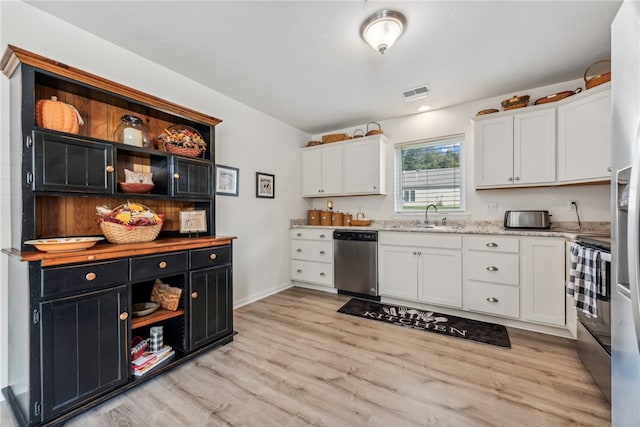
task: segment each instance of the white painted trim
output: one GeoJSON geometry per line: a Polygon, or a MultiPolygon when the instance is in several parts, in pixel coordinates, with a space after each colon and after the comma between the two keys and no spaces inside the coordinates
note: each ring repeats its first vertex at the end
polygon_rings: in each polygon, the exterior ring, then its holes
{"type": "Polygon", "coordinates": [[[337,289],[330,287],[318,285],[316,285],[309,283],[293,281],[292,286],[309,289],[331,293],[337,294],[337,289]]]}
{"type": "Polygon", "coordinates": [[[287,282],[273,287],[265,290],[249,297],[234,301],[234,310],[241,307],[257,301],[285,290],[290,288],[293,286],[291,282],[287,282]]]}

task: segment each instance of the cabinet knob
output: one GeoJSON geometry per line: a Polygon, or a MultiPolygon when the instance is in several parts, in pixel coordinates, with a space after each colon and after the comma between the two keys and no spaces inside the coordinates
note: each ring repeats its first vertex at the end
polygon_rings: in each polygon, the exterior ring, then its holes
{"type": "Polygon", "coordinates": [[[296,235],[297,237],[301,237],[302,235],[302,233],[297,233],[296,235]]]}
{"type": "Polygon", "coordinates": [[[218,256],[214,253],[213,253],[209,255],[210,260],[215,260],[217,257],[218,256]]]}
{"type": "Polygon", "coordinates": [[[108,165],[107,167],[106,165],[105,171],[109,173],[113,173],[114,171],[114,167],[112,165],[108,165]]]}
{"type": "Polygon", "coordinates": [[[301,253],[302,251],[303,250],[299,248],[295,251],[298,253],[301,253]]]}
{"type": "Polygon", "coordinates": [[[173,176],[174,179],[179,179],[180,177],[179,173],[174,173],[173,176]]]}
{"type": "Polygon", "coordinates": [[[512,177],[508,177],[508,181],[510,182],[514,180],[513,179],[512,177]]]}
{"type": "Polygon", "coordinates": [[[497,298],[493,297],[489,297],[485,299],[487,300],[487,301],[491,303],[496,303],[500,301],[497,298]]]}
{"type": "Polygon", "coordinates": [[[374,184],[373,189],[374,190],[378,189],[377,188],[374,184]]]}
{"type": "Polygon", "coordinates": [[[515,179],[515,181],[519,181],[520,180],[519,176],[517,176],[513,179],[515,179]]]}
{"type": "Polygon", "coordinates": [[[321,254],[319,255],[324,255],[327,253],[323,250],[322,249],[319,253],[321,254]]]}
{"type": "Polygon", "coordinates": [[[192,292],[191,297],[193,299],[197,299],[198,297],[198,293],[196,292],[192,292]]]}
{"type": "Polygon", "coordinates": [[[129,316],[127,312],[124,312],[119,315],[120,320],[121,320],[125,321],[124,320],[128,319],[128,315],[129,316]]]}
{"type": "Polygon", "coordinates": [[[326,238],[326,235],[324,234],[322,234],[318,237],[322,238],[326,238]]]}
{"type": "Polygon", "coordinates": [[[325,277],[326,275],[326,273],[322,272],[320,274],[321,277],[325,277]]]}
{"type": "Polygon", "coordinates": [[[88,281],[92,281],[97,277],[95,273],[94,272],[90,272],[85,275],[85,279],[88,281]]]}
{"type": "Polygon", "coordinates": [[[490,242],[485,245],[488,247],[493,248],[498,247],[498,244],[497,244],[493,242],[490,242]]]}
{"type": "Polygon", "coordinates": [[[498,267],[493,266],[490,266],[486,267],[486,270],[493,272],[500,270],[498,268],[498,267]]]}
{"type": "Polygon", "coordinates": [[[417,255],[417,251],[413,251],[412,255],[413,253],[413,255],[417,255]]]}
{"type": "Polygon", "coordinates": [[[167,263],[164,261],[163,261],[158,264],[159,268],[164,269],[167,267],[167,263]]]}
{"type": "Polygon", "coordinates": [[[88,257],[87,255],[87,260],[91,261],[95,260],[95,256],[93,255],[89,255],[88,257]]]}
{"type": "Polygon", "coordinates": [[[303,272],[302,269],[297,269],[297,273],[302,273],[303,272]]]}
{"type": "Polygon", "coordinates": [[[418,255],[422,255],[421,251],[418,251],[417,253],[418,255]]]}
{"type": "Polygon", "coordinates": [[[612,167],[610,165],[607,169],[607,172],[611,172],[612,171],[612,167]]]}

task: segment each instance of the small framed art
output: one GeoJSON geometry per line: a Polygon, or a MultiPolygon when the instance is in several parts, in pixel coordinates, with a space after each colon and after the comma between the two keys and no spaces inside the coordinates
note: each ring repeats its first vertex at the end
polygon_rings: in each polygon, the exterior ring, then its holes
{"type": "Polygon", "coordinates": [[[275,176],[271,174],[256,172],[256,198],[275,198],[275,176]]]}
{"type": "Polygon", "coordinates": [[[216,195],[239,196],[239,168],[222,165],[215,165],[216,173],[216,195]]]}
{"type": "Polygon", "coordinates": [[[192,211],[180,211],[180,233],[192,233],[207,232],[207,224],[206,211],[202,210],[194,210],[192,211]]]}

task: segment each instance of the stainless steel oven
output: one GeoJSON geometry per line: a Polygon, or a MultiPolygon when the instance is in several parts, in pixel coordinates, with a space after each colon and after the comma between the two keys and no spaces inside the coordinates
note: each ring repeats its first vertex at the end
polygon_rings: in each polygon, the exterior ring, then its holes
{"type": "Polygon", "coordinates": [[[606,397],[611,401],[611,308],[610,300],[611,296],[611,282],[610,278],[611,268],[610,240],[606,239],[587,238],[579,236],[577,244],[600,251],[600,256],[603,282],[602,284],[605,290],[604,295],[598,294],[596,298],[596,307],[597,317],[590,317],[581,310],[577,310],[577,347],[580,358],[606,397]]]}

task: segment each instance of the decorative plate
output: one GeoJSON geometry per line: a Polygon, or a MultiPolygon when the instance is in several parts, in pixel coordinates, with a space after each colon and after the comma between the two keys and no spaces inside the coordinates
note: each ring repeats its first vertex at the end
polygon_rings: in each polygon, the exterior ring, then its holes
{"type": "Polygon", "coordinates": [[[94,246],[99,241],[104,240],[104,237],[61,237],[59,238],[55,238],[31,240],[26,241],[23,243],[35,246],[40,251],[56,253],[57,252],[67,252],[84,250],[94,246]]]}
{"type": "Polygon", "coordinates": [[[148,183],[130,182],[119,182],[119,185],[122,192],[127,193],[136,193],[140,194],[149,193],[153,189],[155,185],[153,183],[149,184],[148,183]]]}
{"type": "Polygon", "coordinates": [[[146,302],[140,303],[132,304],[132,315],[135,317],[140,317],[148,315],[152,313],[161,306],[157,303],[153,302],[146,302]]]}

